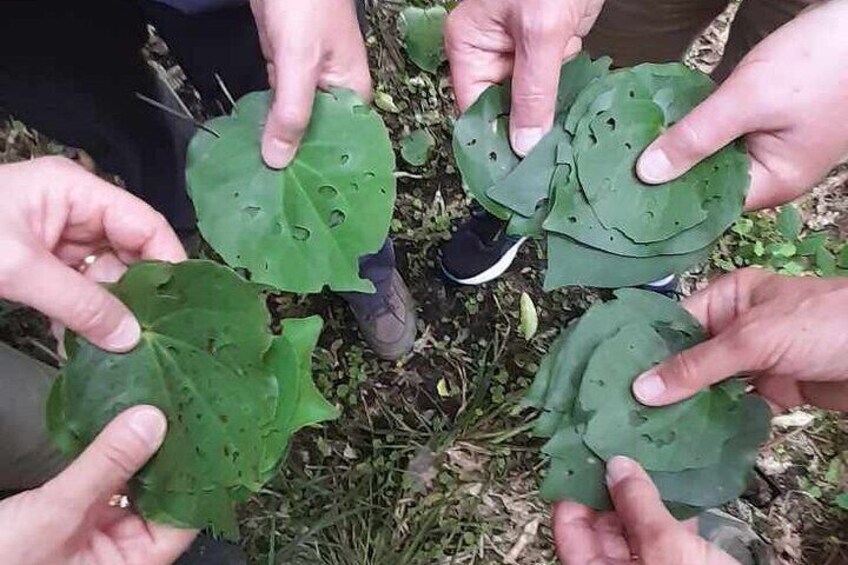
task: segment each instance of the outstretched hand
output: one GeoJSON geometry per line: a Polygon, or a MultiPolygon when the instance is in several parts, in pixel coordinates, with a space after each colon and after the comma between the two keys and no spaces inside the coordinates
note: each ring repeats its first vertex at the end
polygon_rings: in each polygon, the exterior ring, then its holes
{"type": "Polygon", "coordinates": [[[90,446],[62,473],[41,487],[15,496],[0,502],[0,552],[4,562],[33,564],[78,563],[113,565],[169,564],[178,558],[192,542],[197,532],[147,522],[131,511],[111,506],[110,499],[124,489],[127,482],[156,452],[164,439],[167,425],[165,417],[158,409],[150,406],[138,406],[125,411],[106,427],[90,446]]]}
{"type": "Polygon", "coordinates": [[[46,157],[30,161],[0,166],[0,238],[3,242],[3,252],[0,256],[0,296],[35,308],[104,349],[117,352],[128,351],[136,345],[142,334],[137,320],[123,304],[95,281],[116,280],[129,264],[143,259],[179,262],[186,258],[181,243],[162,215],[128,192],[111,185],[64,158],[46,157]],[[86,264],[86,258],[97,258],[93,264],[86,264]]]}
{"type": "Polygon", "coordinates": [[[744,136],[752,159],[752,182],[746,204],[747,209],[759,209],[789,202],[808,190],[848,153],[848,68],[845,64],[848,54],[848,0],[832,0],[813,7],[779,29],[753,48],[716,92],[647,148],[638,162],[637,171],[641,179],[648,183],[662,183],[674,179],[736,138],[744,136]]]}
{"type": "Polygon", "coordinates": [[[340,87],[353,90],[366,101],[372,98],[372,90],[365,46],[359,29],[353,0],[307,0],[291,1],[269,0],[251,0],[250,4],[256,21],[262,50],[267,62],[269,83],[275,94],[262,139],[262,155],[267,165],[274,168],[284,168],[294,158],[310,120],[316,88],[326,89],[340,87]]]}
{"type": "Polygon", "coordinates": [[[678,402],[715,383],[738,374],[752,376],[756,390],[778,410],[809,403],[827,409],[848,410],[848,360],[844,353],[848,347],[848,280],[841,278],[822,279],[809,277],[795,278],[773,274],[757,269],[744,269],[724,276],[683,303],[708,331],[710,339],[676,355],[637,378],[633,386],[634,396],[643,403],[655,406],[678,402]]]}
{"type": "Polygon", "coordinates": [[[604,0],[464,0],[448,17],[445,30],[445,46],[450,65],[454,90],[460,111],[465,111],[486,88],[512,75],[510,135],[513,150],[520,155],[525,156],[552,127],[561,65],[581,51],[583,38],[595,22],[604,0]]]}
{"type": "Polygon", "coordinates": [[[615,508],[614,512],[601,513],[574,502],[562,502],[555,505],[552,521],[553,533],[558,557],[563,565],[627,565],[634,564],[657,565],[739,565],[735,560],[697,535],[691,523],[680,523],[666,510],[656,488],[645,471],[636,462],[624,457],[615,457],[607,462],[607,483],[615,508]]]}

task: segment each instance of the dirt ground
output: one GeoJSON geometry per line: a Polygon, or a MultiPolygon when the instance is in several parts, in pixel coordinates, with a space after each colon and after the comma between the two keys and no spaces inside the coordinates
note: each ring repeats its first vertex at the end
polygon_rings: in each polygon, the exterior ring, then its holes
{"type": "MultiPolygon", "coordinates": [[[[420,72],[405,58],[396,27],[397,2],[381,2],[371,7],[368,43],[377,91],[391,98],[398,111],[382,111],[396,142],[409,131],[425,126],[437,140],[437,152],[426,166],[413,169],[398,159],[398,199],[392,234],[399,252],[400,266],[420,307],[419,337],[413,354],[398,364],[378,361],[364,346],[342,301],[328,294],[309,297],[275,296],[268,303],[280,317],[319,313],[328,323],[316,355],[315,378],[326,395],[343,409],[340,421],[300,434],[284,471],[242,510],[242,542],[254,562],[359,565],[511,563],[530,564],[554,563],[547,508],[536,493],[543,464],[538,457],[539,442],[527,434],[533,416],[516,408],[550,342],[566,322],[609,294],[578,287],[545,294],[540,288],[545,249],[533,243],[524,246],[514,268],[499,281],[476,289],[447,286],[438,275],[437,250],[468,210],[450,148],[454,105],[445,68],[436,76],[420,72]],[[531,295],[539,311],[540,332],[528,342],[518,334],[518,301],[522,291],[531,295]]],[[[772,437],[761,453],[751,488],[726,510],[748,521],[773,546],[777,562],[789,565],[848,565],[848,512],[837,505],[835,496],[848,490],[848,420],[843,416],[805,408],[776,420],[772,437]]],[[[807,227],[848,238],[848,168],[841,167],[800,204],[807,227]]],[[[0,126],[0,164],[47,153],[64,153],[87,162],[86,154],[52,142],[17,121],[0,126]]],[[[0,310],[0,338],[54,363],[43,320],[26,309],[0,310]]],[[[725,17],[697,45],[687,61],[707,69],[716,63],[729,23],[725,17]]],[[[684,284],[687,291],[701,286],[721,270],[710,263],[690,273],[684,284]]],[[[183,93],[179,69],[166,69],[183,93]]],[[[163,52],[157,43],[151,52],[163,52]]]]}

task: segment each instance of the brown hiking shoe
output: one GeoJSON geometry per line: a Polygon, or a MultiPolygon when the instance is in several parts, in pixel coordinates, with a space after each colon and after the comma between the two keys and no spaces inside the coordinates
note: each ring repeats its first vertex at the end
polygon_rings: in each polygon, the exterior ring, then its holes
{"type": "Polygon", "coordinates": [[[408,289],[400,274],[395,270],[386,291],[378,300],[363,304],[351,303],[351,308],[366,341],[379,357],[388,360],[397,360],[411,351],[415,340],[417,319],[414,302],[408,289]]]}

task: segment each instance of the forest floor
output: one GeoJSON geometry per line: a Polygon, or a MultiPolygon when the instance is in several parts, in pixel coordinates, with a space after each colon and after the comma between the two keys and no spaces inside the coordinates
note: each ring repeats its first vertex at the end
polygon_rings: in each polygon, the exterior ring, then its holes
{"type": "MultiPolygon", "coordinates": [[[[454,106],[445,67],[436,76],[420,72],[406,59],[396,25],[397,3],[381,2],[371,9],[368,43],[377,92],[391,98],[398,112],[382,112],[396,142],[414,129],[427,128],[437,140],[437,151],[424,167],[410,168],[399,158],[398,200],[392,232],[399,253],[400,267],[420,308],[419,336],[412,354],[397,364],[379,361],[364,345],[342,300],[329,294],[309,297],[273,297],[272,309],[287,316],[318,313],[327,323],[315,360],[315,377],[324,394],[343,410],[340,420],[299,434],[284,470],[242,509],[242,543],[254,562],[342,565],[535,564],[555,563],[549,525],[549,508],[537,495],[542,464],[538,442],[527,433],[533,416],[517,406],[549,344],[563,326],[609,293],[579,288],[542,293],[544,248],[532,242],[524,246],[513,269],[498,281],[475,289],[445,285],[437,270],[437,250],[469,210],[450,151],[454,106]],[[539,312],[540,332],[528,342],[519,334],[519,298],[523,291],[531,296],[539,312]]],[[[780,563],[791,565],[848,564],[848,511],[837,504],[836,497],[848,489],[848,423],[844,416],[805,408],[776,419],[771,439],[761,452],[751,489],[725,509],[747,521],[771,544],[780,563]]],[[[848,169],[841,167],[799,204],[806,230],[825,230],[834,238],[848,239],[848,169]]],[[[52,357],[41,318],[26,309],[6,305],[0,312],[0,338],[49,361],[52,357]]],[[[19,122],[0,123],[0,164],[50,153],[66,153],[84,161],[88,156],[50,141],[19,122]]],[[[687,293],[739,263],[740,234],[730,233],[709,262],[683,280],[687,293]]],[[[715,25],[689,55],[688,62],[707,68],[715,63],[728,19],[715,25]]],[[[775,231],[773,214],[749,215],[754,227],[745,241],[772,241],[775,231]]]]}

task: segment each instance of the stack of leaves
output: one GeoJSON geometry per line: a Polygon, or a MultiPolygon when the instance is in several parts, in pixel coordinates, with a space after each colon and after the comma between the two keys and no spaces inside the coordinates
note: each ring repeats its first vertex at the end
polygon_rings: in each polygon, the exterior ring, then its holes
{"type": "Polygon", "coordinates": [[[515,235],[547,238],[548,256],[546,290],[568,285],[615,287],[643,284],[686,269],[707,257],[711,246],[741,214],[749,182],[747,153],[740,142],[732,143],[699,164],[677,180],[657,186],[644,185],[635,175],[635,162],[647,146],[712,92],[714,85],[708,77],[681,64],[646,64],[609,72],[609,59],[592,60],[582,53],[562,67],[553,128],[522,161],[509,145],[509,89],[507,85],[490,86],[457,122],[454,133],[454,152],[467,192],[492,214],[509,222],[507,230],[515,235]]]}
{"type": "Polygon", "coordinates": [[[54,386],[48,404],[48,430],[68,456],[78,455],[119,412],[138,404],[156,405],[168,418],[168,433],[161,448],[129,485],[137,507],[147,519],[188,528],[208,528],[234,538],[238,533],[235,504],[246,500],[274,475],[293,433],[305,426],[337,417],[337,411],[320,394],[311,379],[311,356],[323,324],[319,317],[282,320],[282,334],[276,337],[268,330],[271,322],[262,287],[245,281],[228,268],[206,261],[190,261],[175,265],[153,262],[136,264],[110,290],[136,314],[143,331],[140,344],[128,354],[106,353],[74,334],[67,337],[68,360],[54,386]]]}
{"type": "Polygon", "coordinates": [[[616,292],[617,300],[593,306],[575,323],[566,328],[554,342],[524,400],[524,404],[541,410],[533,433],[550,439],[541,449],[551,464],[540,492],[547,501],[572,500],[602,511],[612,508],[604,480],[605,461],[619,454],[638,460],[654,480],[668,509],[680,518],[691,517],[706,508],[718,506],[739,496],[746,486],[759,447],[768,437],[770,414],[767,404],[757,396],[744,394],[745,384],[735,379],[700,392],[689,399],[667,407],[649,408],[637,402],[630,391],[633,378],[679,351],[691,347],[704,339],[703,329],[679,304],[662,296],[642,290],[623,289],[616,292]]]}
{"type": "Polygon", "coordinates": [[[326,285],[336,291],[374,292],[372,283],[359,277],[359,258],[380,250],[388,234],[395,200],[394,155],[386,127],[377,113],[350,91],[317,92],[310,123],[294,160],[282,171],[265,166],[260,153],[261,134],[271,101],[269,92],[251,93],[239,100],[232,115],[213,119],[193,138],[188,151],[187,184],[197,212],[199,229],[208,243],[231,267],[248,269],[253,280],[286,291],[301,293],[320,292],[326,285]]]}

